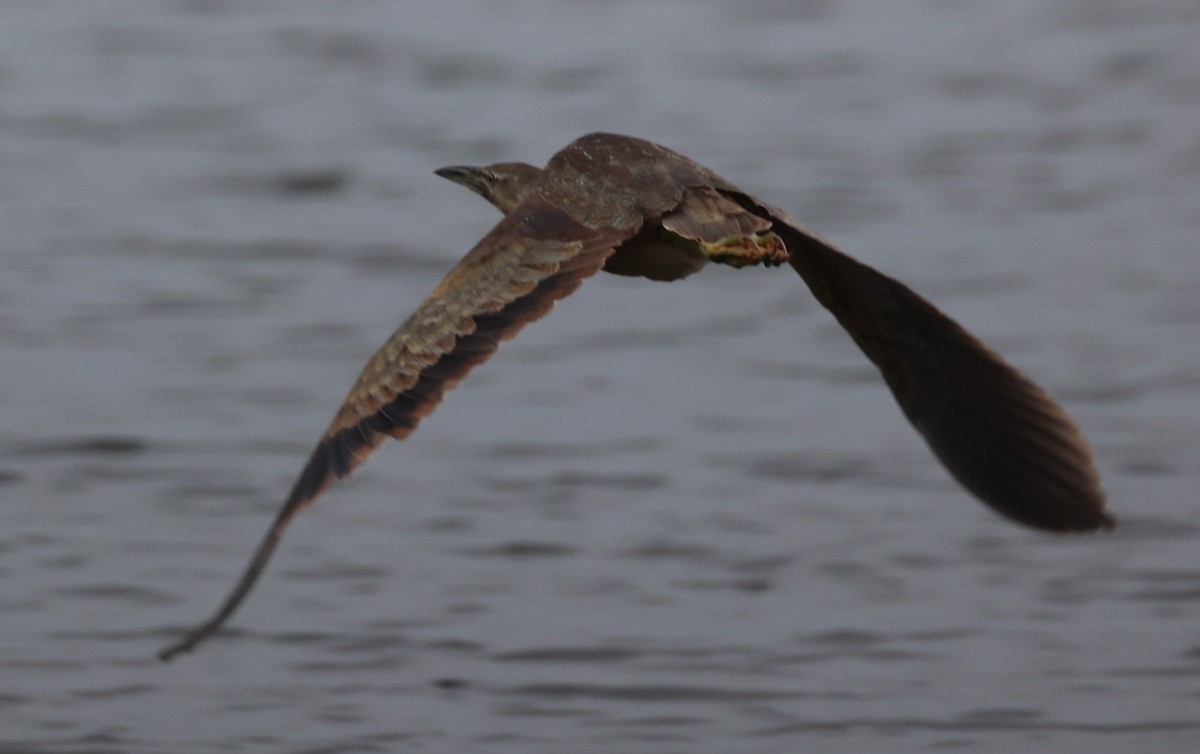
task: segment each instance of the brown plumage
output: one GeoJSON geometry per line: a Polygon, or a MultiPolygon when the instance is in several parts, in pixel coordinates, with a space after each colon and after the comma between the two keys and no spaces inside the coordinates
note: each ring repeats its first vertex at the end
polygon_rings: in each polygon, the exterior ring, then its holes
{"type": "Polygon", "coordinates": [[[590,133],[554,155],[544,170],[520,163],[503,163],[482,168],[450,167],[436,172],[481,194],[504,213],[504,218],[463,258],[368,363],[322,437],[235,588],[212,617],[158,655],[163,661],[193,648],[219,628],[249,592],[291,520],[336,480],[351,474],[387,437],[405,438],[453,386],[523,326],[544,314],[597,270],[661,280],[681,279],[711,261],[732,266],[790,264],[880,371],[907,417],[958,482],[996,511],[1022,524],[1059,533],[1112,527],[1088,446],[1071,420],[1046,393],[932,305],[900,283],[843,254],[784,213],[751,197],[704,167],[663,147],[631,137],[590,133]]]}

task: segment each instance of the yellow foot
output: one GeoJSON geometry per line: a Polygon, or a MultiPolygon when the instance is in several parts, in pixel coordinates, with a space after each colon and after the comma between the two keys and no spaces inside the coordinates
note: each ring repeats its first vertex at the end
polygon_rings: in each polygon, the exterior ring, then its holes
{"type": "Polygon", "coordinates": [[[713,262],[729,265],[738,268],[760,264],[770,267],[779,265],[787,261],[789,257],[787,249],[781,239],[772,232],[749,236],[737,235],[724,238],[719,241],[710,243],[700,242],[699,246],[702,253],[713,262]]]}

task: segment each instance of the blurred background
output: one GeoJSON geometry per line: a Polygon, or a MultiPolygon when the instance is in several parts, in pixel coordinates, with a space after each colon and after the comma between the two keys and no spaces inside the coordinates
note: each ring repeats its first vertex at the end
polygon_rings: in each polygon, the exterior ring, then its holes
{"type": "Polygon", "coordinates": [[[1200,728],[1200,8],[1194,0],[776,0],[641,2],[518,0],[7,0],[0,8],[0,752],[585,752],[1192,751],[1200,728]],[[152,653],[211,610],[229,587],[364,361],[498,216],[483,200],[431,174],[440,165],[545,159],[580,133],[608,129],[658,141],[696,159],[929,297],[1059,397],[1090,436],[1119,527],[1113,534],[1062,539],[1018,528],[994,516],[950,481],[903,419],[874,370],[790,271],[711,269],[675,285],[598,275],[473,374],[408,442],[391,444],[296,523],[260,585],[222,637],[166,667],[152,653]]]}

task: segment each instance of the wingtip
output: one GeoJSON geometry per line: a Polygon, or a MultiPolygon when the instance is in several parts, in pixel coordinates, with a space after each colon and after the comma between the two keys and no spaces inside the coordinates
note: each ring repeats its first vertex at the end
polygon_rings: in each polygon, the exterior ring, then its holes
{"type": "Polygon", "coordinates": [[[169,663],[176,657],[182,654],[191,653],[197,644],[205,639],[215,628],[209,623],[205,623],[190,632],[183,638],[159,650],[156,654],[157,659],[164,664],[169,663]]]}
{"type": "Polygon", "coordinates": [[[1117,526],[1117,519],[1106,510],[1101,509],[1097,514],[1097,521],[1095,525],[1082,531],[1109,531],[1114,530],[1117,526]]]}
{"type": "Polygon", "coordinates": [[[1052,534],[1069,535],[1095,534],[1115,529],[1118,521],[1107,508],[1104,499],[1098,494],[1074,505],[1066,505],[1060,501],[1034,506],[1016,506],[981,496],[982,500],[991,508],[1005,517],[1019,524],[1052,534]]]}
{"type": "Polygon", "coordinates": [[[1114,530],[1117,524],[1116,520],[1110,515],[1101,511],[1095,518],[1082,522],[1074,522],[1068,525],[1052,528],[1037,527],[1052,533],[1066,535],[1082,535],[1097,534],[1114,530]]]}

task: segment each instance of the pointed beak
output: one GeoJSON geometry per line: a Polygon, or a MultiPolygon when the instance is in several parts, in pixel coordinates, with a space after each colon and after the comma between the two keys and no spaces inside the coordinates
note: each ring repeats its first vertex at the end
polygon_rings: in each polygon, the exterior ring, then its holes
{"type": "Polygon", "coordinates": [[[446,179],[463,186],[486,198],[491,185],[484,175],[482,168],[467,166],[449,166],[434,170],[435,174],[446,179]]]}

